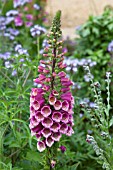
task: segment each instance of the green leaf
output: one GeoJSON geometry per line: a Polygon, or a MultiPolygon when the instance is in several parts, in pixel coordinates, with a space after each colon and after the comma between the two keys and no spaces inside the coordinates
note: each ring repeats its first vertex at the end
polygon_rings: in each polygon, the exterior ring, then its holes
{"type": "Polygon", "coordinates": [[[90,33],[90,31],[88,27],[87,29],[83,30],[83,34],[82,32],[83,37],[87,37],[90,33]]]}
{"type": "Polygon", "coordinates": [[[34,151],[31,151],[27,152],[27,154],[26,159],[30,161],[35,161],[40,163],[41,161],[42,163],[43,157],[43,153],[40,153],[37,151],[38,152],[34,151]]]}
{"type": "Polygon", "coordinates": [[[110,128],[113,124],[113,115],[111,119],[110,118],[109,126],[110,128]]]}

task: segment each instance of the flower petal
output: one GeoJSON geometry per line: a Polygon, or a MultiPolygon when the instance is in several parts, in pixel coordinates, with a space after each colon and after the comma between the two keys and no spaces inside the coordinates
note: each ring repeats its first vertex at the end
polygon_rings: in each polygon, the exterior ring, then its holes
{"type": "Polygon", "coordinates": [[[42,141],[38,141],[37,145],[37,149],[41,152],[45,150],[46,148],[45,143],[42,141]]]}
{"type": "Polygon", "coordinates": [[[51,127],[51,130],[54,132],[58,132],[58,131],[60,128],[60,124],[56,122],[55,121],[51,127]]]}
{"type": "Polygon", "coordinates": [[[46,138],[46,144],[49,148],[50,147],[54,144],[54,140],[50,137],[46,138]]]}
{"type": "Polygon", "coordinates": [[[57,100],[54,105],[55,110],[60,110],[62,108],[62,104],[60,100],[57,100]]]}
{"type": "Polygon", "coordinates": [[[55,141],[59,141],[61,137],[61,136],[60,132],[57,132],[52,134],[52,139],[55,141]]]}
{"type": "Polygon", "coordinates": [[[49,128],[44,128],[41,133],[42,133],[42,135],[46,138],[48,138],[51,134],[51,132],[49,128]]]}
{"type": "Polygon", "coordinates": [[[49,118],[44,118],[43,122],[42,120],[42,125],[46,128],[50,128],[53,124],[53,123],[52,119],[48,117],[49,118]]]}
{"type": "Polygon", "coordinates": [[[45,117],[47,117],[51,114],[51,110],[49,106],[43,106],[41,110],[41,114],[45,117]]]}
{"type": "Polygon", "coordinates": [[[62,118],[62,114],[59,112],[53,112],[52,117],[52,119],[56,122],[60,122],[62,118]]]}

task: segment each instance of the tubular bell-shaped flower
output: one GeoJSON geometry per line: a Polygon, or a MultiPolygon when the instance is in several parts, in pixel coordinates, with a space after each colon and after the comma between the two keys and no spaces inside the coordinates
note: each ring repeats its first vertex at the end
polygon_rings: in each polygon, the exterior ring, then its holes
{"type": "Polygon", "coordinates": [[[31,130],[31,134],[36,136],[37,140],[37,148],[40,152],[44,151],[47,147],[51,147],[54,143],[59,141],[63,134],[70,136],[74,133],[73,132],[72,126],[74,125],[73,120],[73,110],[72,110],[74,103],[74,99],[70,90],[72,85],[73,85],[72,81],[68,78],[66,77],[66,73],[63,71],[66,66],[63,62],[64,58],[64,54],[62,51],[61,53],[62,49],[61,32],[62,33],[60,29],[60,17],[61,13],[62,12],[58,11],[52,23],[52,25],[50,33],[48,36],[48,42],[49,46],[47,46],[44,50],[44,55],[43,53],[44,60],[40,60],[40,64],[38,67],[39,76],[35,79],[34,80],[35,83],[40,84],[41,88],[34,88],[31,90],[30,99],[30,124],[29,126],[31,130]]]}

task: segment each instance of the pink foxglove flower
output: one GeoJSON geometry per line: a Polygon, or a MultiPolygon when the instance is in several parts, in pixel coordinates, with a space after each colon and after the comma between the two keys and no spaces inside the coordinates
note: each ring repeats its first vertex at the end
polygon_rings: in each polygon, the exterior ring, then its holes
{"type": "Polygon", "coordinates": [[[62,43],[64,43],[60,40],[59,40],[61,36],[61,32],[59,27],[60,25],[60,11],[53,20],[53,24],[49,35],[48,36],[48,42],[49,46],[44,49],[45,53],[44,51],[43,57],[46,59],[40,61],[40,63],[38,67],[39,76],[33,80],[36,84],[40,84],[42,86],[39,88],[34,88],[31,90],[30,99],[30,124],[29,126],[31,130],[31,134],[37,137],[37,148],[40,152],[44,151],[47,147],[51,147],[54,143],[59,141],[63,134],[70,136],[74,133],[73,128],[74,123],[73,118],[73,111],[74,99],[70,90],[72,85],[73,85],[72,81],[68,78],[67,77],[65,72],[64,69],[66,66],[63,62],[64,58],[64,53],[61,53],[62,43]]]}

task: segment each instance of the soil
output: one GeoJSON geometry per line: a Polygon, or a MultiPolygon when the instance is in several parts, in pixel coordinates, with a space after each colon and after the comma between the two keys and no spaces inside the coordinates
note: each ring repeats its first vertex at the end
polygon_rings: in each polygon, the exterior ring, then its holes
{"type": "Polygon", "coordinates": [[[50,18],[50,23],[56,11],[60,9],[62,12],[62,29],[64,38],[65,38],[69,35],[72,40],[75,36],[76,37],[75,31],[76,27],[82,24],[87,20],[89,15],[98,15],[102,13],[104,8],[108,5],[109,5],[113,6],[113,0],[48,0],[47,3],[46,10],[49,14],[50,18]]]}

